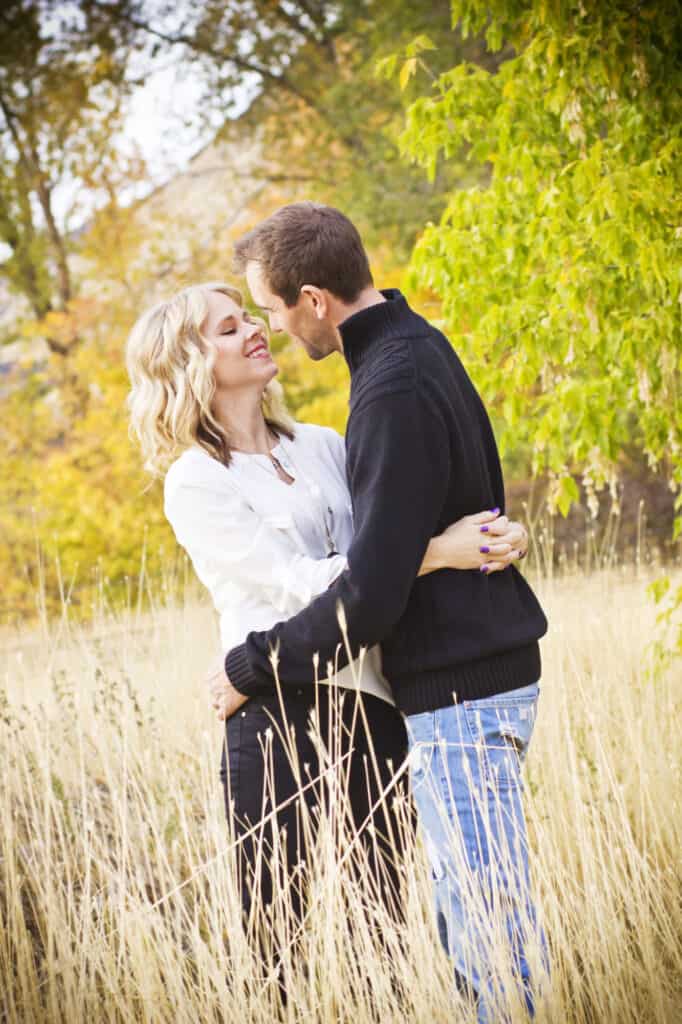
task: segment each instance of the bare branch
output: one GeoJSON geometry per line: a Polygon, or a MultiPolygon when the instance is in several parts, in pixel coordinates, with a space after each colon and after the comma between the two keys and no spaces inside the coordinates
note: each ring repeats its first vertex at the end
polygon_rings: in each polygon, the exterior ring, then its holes
{"type": "Polygon", "coordinates": [[[181,45],[219,61],[228,62],[241,71],[256,74],[266,81],[286,90],[313,109],[317,110],[314,100],[299,89],[285,73],[277,74],[261,64],[250,60],[234,53],[227,54],[223,51],[211,46],[206,42],[184,33],[168,34],[131,15],[123,14],[123,18],[131,27],[136,28],[170,45],[181,45]]]}

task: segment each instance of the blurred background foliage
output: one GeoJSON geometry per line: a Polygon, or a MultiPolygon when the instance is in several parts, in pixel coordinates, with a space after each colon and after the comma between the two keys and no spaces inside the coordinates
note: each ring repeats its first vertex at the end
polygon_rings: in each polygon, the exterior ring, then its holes
{"type": "MultiPolygon", "coordinates": [[[[190,281],[229,278],[233,239],[283,202],[307,196],[339,206],[356,221],[367,242],[377,285],[404,287],[415,307],[446,329],[489,405],[504,455],[512,511],[534,519],[547,499],[568,518],[555,528],[569,554],[583,534],[615,542],[641,546],[643,499],[664,557],[676,557],[673,514],[680,509],[682,413],[680,408],[682,249],[682,16],[677,3],[560,0],[500,2],[263,0],[168,4],[154,0],[76,0],[66,3],[8,0],[0,12],[0,380],[2,464],[1,620],[14,622],[32,613],[36,582],[56,608],[67,594],[76,614],[87,616],[97,601],[137,600],[145,579],[167,574],[179,559],[171,532],[163,520],[161,486],[146,479],[127,433],[123,352],[128,330],[142,308],[190,281]],[[160,60],[197,83],[195,112],[207,141],[184,170],[158,185],[140,153],[122,143],[130,102],[160,60]]],[[[284,338],[274,343],[290,408],[301,419],[345,427],[348,376],[341,358],[313,364],[284,338]]]]}

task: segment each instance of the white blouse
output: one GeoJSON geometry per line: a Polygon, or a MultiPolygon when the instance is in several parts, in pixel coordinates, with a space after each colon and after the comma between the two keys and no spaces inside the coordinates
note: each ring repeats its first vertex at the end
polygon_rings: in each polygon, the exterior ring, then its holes
{"type": "MultiPolygon", "coordinates": [[[[304,608],[316,595],[322,593],[348,565],[345,556],[353,535],[352,511],[345,470],[345,443],[331,428],[297,423],[293,442],[282,436],[272,453],[295,483],[284,483],[267,455],[234,452],[228,468],[197,446],[187,449],[168,469],[164,484],[164,510],[179,543],[186,549],[199,579],[209,590],[220,619],[221,642],[224,652],[243,642],[251,630],[266,630],[304,608]]],[[[369,649],[362,660],[341,670],[336,677],[339,685],[359,688],[393,704],[390,688],[382,672],[379,646],[369,649]]],[[[321,682],[326,676],[326,666],[320,666],[321,682]]]]}

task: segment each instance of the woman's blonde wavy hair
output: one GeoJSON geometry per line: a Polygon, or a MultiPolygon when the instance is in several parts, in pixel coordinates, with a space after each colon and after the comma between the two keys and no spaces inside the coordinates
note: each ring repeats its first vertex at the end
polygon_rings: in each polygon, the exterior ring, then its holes
{"type": "MultiPolygon", "coordinates": [[[[241,306],[243,302],[241,292],[228,284],[217,282],[189,286],[176,293],[170,300],[158,303],[138,319],[129,335],[126,351],[126,364],[131,386],[127,401],[130,418],[130,435],[136,437],[141,446],[145,468],[155,477],[162,476],[169,463],[189,446],[198,445],[225,465],[229,465],[231,458],[230,442],[225,430],[212,414],[211,405],[215,392],[214,367],[216,351],[201,331],[208,312],[207,293],[221,292],[241,306]]],[[[294,422],[286,410],[281,386],[274,378],[264,389],[262,404],[265,421],[272,430],[292,438],[294,422]]]]}

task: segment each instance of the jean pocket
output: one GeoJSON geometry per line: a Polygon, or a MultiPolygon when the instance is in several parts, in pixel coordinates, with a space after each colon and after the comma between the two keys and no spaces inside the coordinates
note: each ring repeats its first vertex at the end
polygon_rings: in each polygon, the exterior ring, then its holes
{"type": "Polygon", "coordinates": [[[433,760],[434,750],[434,743],[429,741],[417,741],[410,745],[408,756],[409,773],[411,790],[414,794],[424,784],[429,774],[433,760]]]}
{"type": "Polygon", "coordinates": [[[465,702],[464,711],[475,746],[480,751],[483,771],[488,782],[501,788],[521,785],[521,767],[527,753],[535,722],[538,696],[536,690],[523,695],[516,694],[505,700],[504,693],[494,698],[465,702]]]}

